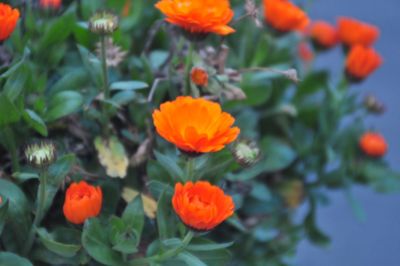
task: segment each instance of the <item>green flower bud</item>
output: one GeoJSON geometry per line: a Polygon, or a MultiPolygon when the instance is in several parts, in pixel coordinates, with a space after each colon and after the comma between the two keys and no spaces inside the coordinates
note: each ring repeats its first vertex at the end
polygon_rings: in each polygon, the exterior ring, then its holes
{"type": "Polygon", "coordinates": [[[35,143],[27,146],[25,150],[25,156],[28,163],[35,167],[39,168],[43,168],[48,167],[51,163],[55,161],[56,157],[56,149],[53,143],[46,141],[42,141],[44,142],[35,143]]]}
{"type": "Polygon", "coordinates": [[[260,156],[261,153],[259,148],[255,142],[250,140],[239,140],[234,146],[233,151],[233,155],[237,162],[244,167],[248,167],[254,164],[259,160],[260,156]]]}
{"type": "Polygon", "coordinates": [[[89,25],[89,30],[94,33],[104,35],[110,34],[114,32],[118,27],[119,21],[118,17],[112,13],[108,11],[98,11],[90,18],[89,25]]]}

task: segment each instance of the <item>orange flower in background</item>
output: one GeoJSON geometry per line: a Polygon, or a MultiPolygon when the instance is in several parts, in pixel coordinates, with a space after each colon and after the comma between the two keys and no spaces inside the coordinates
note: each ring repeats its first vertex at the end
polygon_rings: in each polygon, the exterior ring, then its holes
{"type": "Polygon", "coordinates": [[[372,48],[367,48],[360,45],[352,47],[347,56],[346,63],[346,73],[351,77],[357,80],[361,80],[367,77],[379,67],[382,63],[382,59],[380,55],[372,48]]]}
{"type": "Polygon", "coordinates": [[[370,46],[374,43],[379,36],[379,29],[372,25],[351,18],[345,17],[340,17],[338,20],[338,32],[340,40],[346,45],[349,46],[357,45],[370,46]]]}
{"type": "Polygon", "coordinates": [[[310,47],[310,45],[306,42],[303,41],[298,44],[298,54],[300,58],[303,62],[308,63],[312,62],[314,58],[314,54],[310,47]]]}
{"type": "Polygon", "coordinates": [[[11,35],[15,28],[17,23],[20,16],[20,15],[19,11],[6,4],[0,3],[0,42],[4,41],[5,40],[11,35]]]}
{"type": "Polygon", "coordinates": [[[62,1],[63,0],[40,0],[39,4],[41,8],[46,9],[56,9],[60,8],[62,1]]]}
{"type": "Polygon", "coordinates": [[[327,22],[323,21],[316,21],[311,24],[311,26],[309,30],[309,34],[314,43],[319,47],[324,49],[328,49],[336,45],[339,41],[339,37],[336,28],[327,22]]]}
{"type": "Polygon", "coordinates": [[[166,20],[170,23],[182,28],[191,33],[200,33],[198,34],[215,33],[221,35],[227,35],[236,31],[227,25],[232,20],[234,13],[230,7],[229,0],[217,0],[219,1],[211,0],[160,0],[155,6],[167,17],[166,20]]]}
{"type": "Polygon", "coordinates": [[[90,185],[84,181],[77,183],[72,183],[67,190],[64,204],[63,209],[64,214],[67,220],[72,223],[76,224],[80,224],[84,223],[86,219],[97,216],[100,212],[102,205],[102,201],[103,197],[101,188],[90,185]]]}
{"type": "Polygon", "coordinates": [[[175,186],[175,191],[172,200],[173,208],[184,224],[193,229],[207,231],[214,228],[228,218],[234,213],[234,203],[232,198],[228,195],[224,194],[223,190],[216,186],[211,185],[209,182],[203,181],[199,181],[195,183],[189,182],[184,184],[178,183],[175,186]]]}
{"type": "Polygon", "coordinates": [[[207,86],[208,84],[208,74],[206,70],[202,68],[198,67],[193,67],[191,71],[191,78],[192,82],[198,86],[207,86]]]}
{"type": "Polygon", "coordinates": [[[286,0],[264,0],[264,10],[266,22],[275,29],[282,32],[287,32],[297,30],[301,31],[306,28],[310,21],[306,13],[298,7],[292,3],[286,0]]]}
{"type": "Polygon", "coordinates": [[[377,133],[372,132],[368,132],[363,134],[361,138],[359,143],[361,148],[367,155],[377,157],[383,156],[387,151],[388,147],[386,142],[383,136],[377,133]]]}
{"type": "Polygon", "coordinates": [[[240,129],[236,127],[231,127],[235,120],[231,115],[221,110],[221,106],[217,103],[201,98],[193,98],[189,96],[179,96],[176,100],[167,102],[161,104],[160,109],[153,112],[153,121],[157,131],[160,135],[168,141],[174,144],[180,149],[187,152],[194,153],[216,152],[224,148],[224,146],[234,141],[240,133],[240,129]]]}

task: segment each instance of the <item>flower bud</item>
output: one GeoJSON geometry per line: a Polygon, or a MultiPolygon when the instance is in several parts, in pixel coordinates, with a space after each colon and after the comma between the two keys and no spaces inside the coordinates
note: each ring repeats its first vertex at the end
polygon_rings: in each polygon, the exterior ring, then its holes
{"type": "Polygon", "coordinates": [[[208,74],[206,70],[200,67],[193,67],[191,71],[191,79],[194,84],[198,86],[207,86],[208,84],[208,74]]]}
{"type": "Polygon", "coordinates": [[[43,168],[47,167],[56,160],[56,149],[53,143],[48,141],[43,141],[39,143],[35,143],[27,146],[25,150],[25,156],[28,163],[35,167],[39,168],[43,168]]]}
{"type": "Polygon", "coordinates": [[[119,20],[117,16],[112,13],[108,11],[98,11],[90,18],[89,25],[89,30],[94,33],[104,35],[113,33],[118,27],[119,24],[119,20]]]}
{"type": "Polygon", "coordinates": [[[385,107],[383,103],[381,102],[375,97],[371,95],[366,95],[363,102],[365,107],[369,112],[377,114],[382,114],[384,113],[386,108],[385,107]]]}
{"type": "Polygon", "coordinates": [[[255,142],[250,140],[239,140],[234,146],[233,151],[233,155],[236,161],[237,162],[244,167],[248,167],[254,164],[259,160],[260,156],[261,153],[259,148],[255,142]]]}
{"type": "Polygon", "coordinates": [[[359,143],[360,147],[364,153],[370,156],[375,157],[379,157],[383,156],[387,152],[388,146],[385,139],[381,134],[372,132],[365,132],[361,137],[359,143]]]}

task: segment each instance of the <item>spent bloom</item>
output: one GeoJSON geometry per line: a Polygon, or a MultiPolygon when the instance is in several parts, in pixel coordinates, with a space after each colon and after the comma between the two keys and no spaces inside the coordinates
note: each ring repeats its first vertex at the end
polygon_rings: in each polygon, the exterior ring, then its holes
{"type": "Polygon", "coordinates": [[[110,34],[114,32],[118,27],[119,25],[119,21],[118,17],[114,14],[108,11],[97,11],[90,19],[89,24],[89,28],[91,32],[102,35],[110,34]]]}
{"type": "Polygon", "coordinates": [[[203,68],[199,67],[193,67],[191,71],[191,78],[192,82],[198,86],[207,86],[208,84],[208,75],[207,71],[203,68]]]}
{"type": "Polygon", "coordinates": [[[298,7],[289,1],[285,0],[264,0],[264,11],[265,17],[267,24],[276,30],[280,32],[299,31],[303,31],[308,25],[310,21],[306,13],[298,7]]]}
{"type": "Polygon", "coordinates": [[[338,26],[338,32],[340,40],[347,46],[359,45],[366,46],[370,46],[376,41],[379,36],[379,30],[377,27],[355,19],[346,17],[340,17],[337,22],[338,26]]]}
{"type": "Polygon", "coordinates": [[[15,28],[17,24],[18,20],[20,16],[18,9],[14,9],[9,5],[2,3],[0,3],[0,42],[1,42],[7,39],[11,35],[15,28]]]}
{"type": "Polygon", "coordinates": [[[379,67],[382,63],[382,59],[380,55],[372,48],[367,48],[360,45],[355,45],[350,51],[347,56],[346,63],[346,72],[348,76],[352,79],[356,81],[360,81],[366,78],[379,67]]]}
{"type": "Polygon", "coordinates": [[[232,126],[235,120],[231,115],[221,110],[221,106],[217,103],[201,98],[193,98],[189,96],[179,96],[176,100],[167,102],[161,104],[160,109],[153,112],[153,121],[157,131],[160,135],[168,141],[174,144],[180,149],[189,153],[197,153],[216,152],[224,148],[224,146],[234,141],[240,133],[240,128],[232,126]]]}
{"type": "Polygon", "coordinates": [[[80,181],[79,183],[72,183],[67,190],[64,203],[63,210],[65,216],[68,221],[74,224],[80,224],[84,223],[86,219],[97,216],[100,212],[102,205],[103,197],[101,188],[90,185],[84,181],[80,181]]]}
{"type": "Polygon", "coordinates": [[[216,186],[212,185],[208,182],[204,181],[199,181],[194,183],[188,182],[184,184],[178,183],[175,186],[175,191],[172,200],[173,207],[176,213],[184,224],[189,227],[197,230],[206,231],[211,230],[228,218],[234,213],[234,208],[235,208],[233,200],[230,196],[225,194],[223,190],[216,186]]]}
{"type": "Polygon", "coordinates": [[[227,24],[232,20],[234,13],[230,7],[230,3],[229,0],[217,0],[219,1],[211,0],[161,0],[154,6],[157,8],[166,16],[166,21],[179,27],[190,33],[197,34],[203,34],[214,33],[220,35],[227,35],[236,31],[227,24]]]}
{"type": "Polygon", "coordinates": [[[44,9],[59,9],[61,7],[62,1],[63,0],[40,0],[39,2],[39,6],[44,9]]]}
{"type": "Polygon", "coordinates": [[[316,47],[324,49],[328,49],[333,47],[337,44],[339,40],[338,33],[335,27],[327,22],[323,21],[316,21],[311,24],[309,31],[309,35],[316,47]]]}
{"type": "Polygon", "coordinates": [[[377,157],[383,156],[387,151],[388,147],[384,137],[381,134],[372,132],[366,132],[361,136],[359,144],[361,148],[364,153],[370,156],[377,157]]]}

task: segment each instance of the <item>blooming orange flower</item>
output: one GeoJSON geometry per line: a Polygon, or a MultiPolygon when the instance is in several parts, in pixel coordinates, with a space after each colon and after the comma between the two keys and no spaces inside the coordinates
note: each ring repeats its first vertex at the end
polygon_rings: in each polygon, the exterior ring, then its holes
{"type": "Polygon", "coordinates": [[[379,67],[382,63],[382,59],[380,55],[372,48],[367,48],[360,45],[357,45],[352,48],[347,56],[346,63],[346,72],[348,75],[356,80],[363,80],[379,67]]]}
{"type": "Polygon", "coordinates": [[[161,104],[160,109],[153,112],[153,121],[157,131],[163,138],[174,144],[180,149],[187,152],[197,153],[216,152],[224,148],[224,146],[235,140],[240,133],[240,129],[236,127],[232,128],[235,119],[229,114],[222,111],[220,105],[211,101],[201,98],[196,99],[189,96],[180,96],[175,100],[161,104]]]}
{"type": "Polygon", "coordinates": [[[41,8],[48,9],[56,9],[60,8],[62,1],[63,0],[40,0],[39,4],[41,8]]]}
{"type": "Polygon", "coordinates": [[[379,36],[379,29],[374,26],[357,20],[352,18],[344,17],[340,17],[338,20],[338,32],[340,40],[346,45],[349,46],[357,45],[370,46],[374,43],[379,36]]]}
{"type": "Polygon", "coordinates": [[[219,1],[211,0],[161,0],[154,6],[167,16],[166,20],[170,23],[178,26],[191,33],[200,33],[198,34],[215,33],[221,35],[226,35],[234,32],[235,30],[227,25],[232,20],[234,13],[230,7],[229,0],[217,0],[219,1]]]}
{"type": "Polygon", "coordinates": [[[286,0],[264,0],[264,10],[266,22],[275,29],[282,32],[287,32],[297,30],[301,31],[304,30],[310,21],[306,13],[298,7],[292,3],[286,0]]]}
{"type": "Polygon", "coordinates": [[[5,40],[11,35],[15,28],[17,23],[20,16],[20,12],[16,9],[12,9],[12,7],[6,4],[0,3],[0,42],[4,41],[5,40]]]}
{"type": "Polygon", "coordinates": [[[207,71],[202,68],[198,67],[193,67],[191,71],[191,78],[192,82],[198,86],[207,86],[208,82],[208,75],[207,71]]]}
{"type": "Polygon", "coordinates": [[[316,21],[311,24],[311,26],[309,30],[309,34],[311,38],[318,48],[319,47],[325,49],[331,48],[337,44],[339,40],[338,34],[336,28],[330,24],[324,21],[316,21]]]}
{"type": "Polygon", "coordinates": [[[361,148],[367,155],[372,156],[379,157],[384,155],[388,149],[387,144],[383,136],[377,133],[372,132],[368,132],[363,134],[361,138],[359,143],[361,148]]]}
{"type": "Polygon", "coordinates": [[[209,182],[203,181],[199,181],[195,183],[189,182],[184,184],[178,183],[175,186],[175,191],[172,200],[173,208],[184,224],[193,229],[207,231],[212,229],[224,221],[234,213],[234,203],[231,196],[224,194],[223,190],[216,186],[211,185],[209,182]]]}
{"type": "Polygon", "coordinates": [[[96,217],[100,212],[102,205],[102,201],[103,197],[101,188],[90,185],[84,181],[77,183],[72,183],[67,190],[64,204],[63,209],[64,214],[67,220],[75,224],[82,224],[87,219],[92,217],[96,217]]]}

